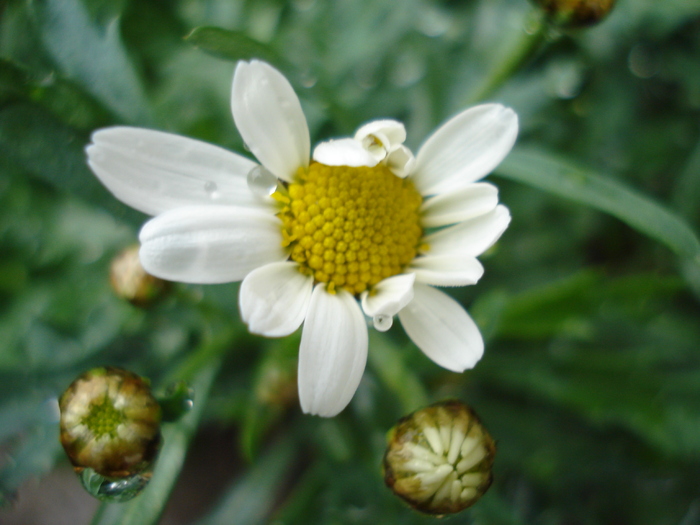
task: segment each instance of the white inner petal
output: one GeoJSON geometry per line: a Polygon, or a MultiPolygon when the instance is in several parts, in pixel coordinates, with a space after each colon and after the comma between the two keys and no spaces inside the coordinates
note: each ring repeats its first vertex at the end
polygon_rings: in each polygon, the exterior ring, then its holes
{"type": "Polygon", "coordinates": [[[349,138],[344,139],[337,139],[319,143],[315,148],[313,154],[313,159],[318,162],[330,166],[342,166],[359,167],[364,166],[373,167],[380,161],[368,151],[356,140],[349,138]]]}

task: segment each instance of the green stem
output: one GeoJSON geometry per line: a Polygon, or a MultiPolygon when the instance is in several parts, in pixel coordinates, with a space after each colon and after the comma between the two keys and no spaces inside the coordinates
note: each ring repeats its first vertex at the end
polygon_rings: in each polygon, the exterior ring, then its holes
{"type": "Polygon", "coordinates": [[[165,379],[165,383],[180,379],[190,381],[195,390],[195,397],[193,409],[176,423],[166,424],[163,429],[163,446],[156,464],[153,477],[144,492],[128,503],[120,504],[102,503],[90,524],[95,525],[154,525],[158,522],[181,470],[190,442],[196,432],[205,409],[212,385],[221,365],[221,354],[229,348],[234,339],[235,331],[230,328],[226,328],[200,345],[183,364],[173,370],[165,379]]]}
{"type": "Polygon", "coordinates": [[[548,25],[541,10],[536,9],[527,14],[522,32],[512,45],[503,55],[502,60],[496,63],[491,69],[478,87],[470,92],[464,101],[463,106],[470,106],[480,102],[487,98],[499,89],[507,80],[527,63],[540,48],[547,33],[548,25]]]}
{"type": "Polygon", "coordinates": [[[393,391],[401,403],[403,412],[408,413],[428,404],[429,396],[419,377],[409,368],[405,364],[400,351],[389,339],[386,335],[370,330],[370,345],[371,350],[368,355],[369,363],[373,370],[389,390],[393,391]]]}

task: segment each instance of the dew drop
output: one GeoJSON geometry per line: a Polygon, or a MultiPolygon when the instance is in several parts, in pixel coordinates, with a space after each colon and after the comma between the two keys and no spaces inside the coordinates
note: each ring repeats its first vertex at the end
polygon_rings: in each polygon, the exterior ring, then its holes
{"type": "Polygon", "coordinates": [[[85,468],[79,475],[81,483],[87,492],[94,497],[102,501],[113,503],[117,503],[129,501],[139,494],[146,486],[150,480],[152,473],[148,471],[140,473],[120,479],[107,478],[97,473],[92,468],[85,468]]]}
{"type": "Polygon", "coordinates": [[[217,200],[220,196],[220,192],[218,191],[218,187],[216,183],[212,181],[207,181],[204,185],[204,189],[207,194],[211,200],[217,200]]]}
{"type": "Polygon", "coordinates": [[[249,172],[247,176],[247,181],[249,188],[255,195],[267,197],[274,193],[277,187],[277,178],[269,171],[262,166],[258,165],[249,172]]]}
{"type": "Polygon", "coordinates": [[[639,78],[646,79],[653,77],[658,71],[658,64],[651,50],[647,47],[641,44],[637,44],[631,50],[628,57],[628,67],[633,74],[639,78]]]}
{"type": "Polygon", "coordinates": [[[388,315],[380,314],[373,317],[373,322],[374,326],[377,331],[384,332],[390,329],[393,323],[393,317],[388,315]]]}
{"type": "Polygon", "coordinates": [[[317,83],[318,79],[316,75],[315,76],[310,68],[302,74],[300,81],[303,87],[308,88],[312,88],[317,83]]]}
{"type": "Polygon", "coordinates": [[[170,385],[165,392],[163,396],[158,396],[158,402],[161,407],[162,415],[162,421],[167,422],[174,422],[178,420],[192,409],[194,404],[194,390],[186,381],[179,381],[170,385]]]}

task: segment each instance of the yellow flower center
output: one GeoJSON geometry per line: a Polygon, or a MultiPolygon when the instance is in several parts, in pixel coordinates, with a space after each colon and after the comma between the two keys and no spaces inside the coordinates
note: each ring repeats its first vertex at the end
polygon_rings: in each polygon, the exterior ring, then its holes
{"type": "Polygon", "coordinates": [[[272,196],[283,205],[278,215],[282,222],[283,245],[289,248],[291,259],[298,263],[301,272],[313,276],[316,282],[328,283],[328,291],[332,293],[339,287],[357,295],[384,279],[401,273],[416,255],[422,235],[422,229],[419,222],[419,208],[423,200],[410,180],[398,178],[384,165],[368,167],[330,166],[314,162],[307,168],[300,168],[297,173],[297,181],[288,185],[287,191],[279,190],[272,196]]]}
{"type": "Polygon", "coordinates": [[[106,434],[112,438],[116,438],[116,431],[118,426],[125,421],[125,416],[123,412],[115,408],[108,396],[105,396],[101,404],[93,404],[88,415],[82,421],[88,428],[96,438],[101,437],[106,434]]]}

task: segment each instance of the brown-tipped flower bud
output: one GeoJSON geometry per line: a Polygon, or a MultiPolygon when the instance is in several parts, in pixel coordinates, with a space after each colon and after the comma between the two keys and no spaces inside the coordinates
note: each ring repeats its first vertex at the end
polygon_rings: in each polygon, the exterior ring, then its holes
{"type": "Polygon", "coordinates": [[[388,435],[388,445],[383,462],[385,482],[395,493],[416,509],[427,514],[438,515],[455,513],[470,507],[486,492],[492,481],[491,469],[495,453],[494,441],[484,428],[474,412],[469,407],[457,400],[452,400],[434,404],[419,410],[401,419],[388,435]]]}
{"type": "Polygon", "coordinates": [[[136,374],[118,368],[100,367],[84,373],[73,382],[59,399],[61,442],[76,471],[80,473],[83,469],[90,468],[100,475],[110,478],[124,478],[140,472],[147,468],[156,457],[160,441],[161,410],[158,403],[152,395],[148,383],[136,374]]]}
{"type": "Polygon", "coordinates": [[[607,16],[614,6],[616,0],[534,0],[536,4],[542,7],[549,15],[554,22],[565,27],[583,27],[593,25],[601,21],[607,16]]]}
{"type": "Polygon", "coordinates": [[[147,273],[141,264],[139,258],[139,246],[135,245],[122,250],[112,261],[110,267],[110,282],[115,293],[120,297],[127,300],[137,306],[144,307],[149,305],[162,296],[169,289],[170,283],[147,273]]]}

